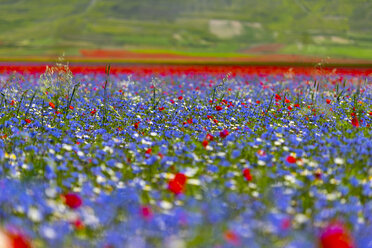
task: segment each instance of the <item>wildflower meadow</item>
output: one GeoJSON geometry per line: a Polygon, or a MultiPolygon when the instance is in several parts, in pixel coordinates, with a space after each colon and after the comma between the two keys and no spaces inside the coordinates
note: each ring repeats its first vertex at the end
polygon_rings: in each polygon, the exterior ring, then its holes
{"type": "Polygon", "coordinates": [[[316,68],[306,71],[289,69],[277,70],[263,69],[258,73],[250,69],[215,70],[213,66],[162,69],[148,68],[121,70],[109,65],[100,71],[77,69],[61,62],[38,71],[19,72],[3,71],[0,75],[0,247],[100,247],[104,248],[131,247],[135,248],[150,247],[182,248],[191,247],[314,247],[331,248],[372,247],[372,74],[366,70],[358,71],[316,68]]]}

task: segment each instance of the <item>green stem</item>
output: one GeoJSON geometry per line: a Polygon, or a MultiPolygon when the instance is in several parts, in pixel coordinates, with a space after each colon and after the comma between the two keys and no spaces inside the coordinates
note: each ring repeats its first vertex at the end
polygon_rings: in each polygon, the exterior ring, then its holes
{"type": "Polygon", "coordinates": [[[27,118],[28,113],[32,105],[34,98],[36,94],[36,90],[34,93],[35,94],[33,94],[29,105],[25,115],[25,118],[27,118]]]}
{"type": "Polygon", "coordinates": [[[20,108],[21,105],[25,94],[27,93],[27,89],[22,95],[20,101],[18,105],[17,112],[16,116],[18,116],[20,108]]]}
{"type": "Polygon", "coordinates": [[[77,84],[76,84],[73,89],[71,96],[68,103],[66,107],[64,119],[66,118],[69,108],[71,105],[76,89],[76,87],[79,85],[77,84]]]}
{"type": "Polygon", "coordinates": [[[110,73],[111,66],[110,64],[106,66],[106,70],[105,71],[107,76],[104,87],[104,110],[103,123],[104,125],[106,121],[107,109],[107,89],[110,73]]]}
{"type": "Polygon", "coordinates": [[[5,97],[6,96],[2,93],[1,92],[2,98],[1,102],[0,107],[3,106],[3,102],[5,97]]]}

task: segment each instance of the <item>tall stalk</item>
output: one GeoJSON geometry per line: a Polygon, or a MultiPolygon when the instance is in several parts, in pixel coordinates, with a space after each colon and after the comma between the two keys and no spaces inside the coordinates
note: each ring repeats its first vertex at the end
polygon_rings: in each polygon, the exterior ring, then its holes
{"type": "Polygon", "coordinates": [[[110,74],[111,65],[109,65],[111,64],[107,65],[105,71],[106,75],[106,79],[104,87],[104,111],[103,120],[103,124],[105,124],[107,117],[106,119],[107,111],[107,88],[109,80],[110,74]]]}

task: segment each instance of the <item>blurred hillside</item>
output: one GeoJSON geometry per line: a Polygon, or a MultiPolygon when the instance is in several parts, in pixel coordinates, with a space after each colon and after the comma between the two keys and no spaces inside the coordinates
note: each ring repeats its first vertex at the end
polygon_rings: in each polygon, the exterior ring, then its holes
{"type": "Polygon", "coordinates": [[[79,55],[81,49],[104,49],[170,52],[182,54],[225,56],[241,54],[292,54],[356,58],[372,59],[372,1],[368,0],[209,0],[66,0],[0,0],[0,56],[47,55],[59,55],[64,52],[68,55],[79,55]]]}

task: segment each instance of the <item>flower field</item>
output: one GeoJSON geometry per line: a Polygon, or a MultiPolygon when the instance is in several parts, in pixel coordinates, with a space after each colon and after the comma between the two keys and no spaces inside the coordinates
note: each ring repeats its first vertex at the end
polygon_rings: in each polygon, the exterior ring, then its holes
{"type": "Polygon", "coordinates": [[[259,73],[253,69],[212,67],[184,68],[142,68],[123,70],[108,66],[104,69],[79,70],[63,64],[45,68],[31,67],[27,73],[12,73],[13,68],[0,74],[1,91],[0,116],[0,247],[165,247],[172,248],[195,247],[320,247],[328,248],[372,247],[372,76],[368,70],[356,71],[345,69],[260,69],[259,73]]]}

